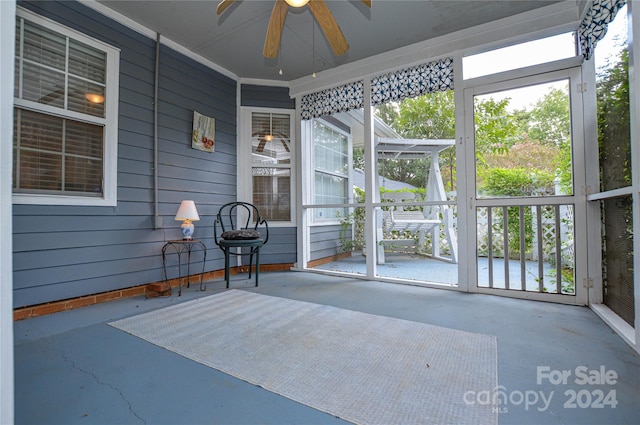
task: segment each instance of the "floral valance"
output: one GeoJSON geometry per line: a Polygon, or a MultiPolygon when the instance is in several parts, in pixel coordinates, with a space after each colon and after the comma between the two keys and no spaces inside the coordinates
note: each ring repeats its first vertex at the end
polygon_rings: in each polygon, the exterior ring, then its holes
{"type": "MultiPolygon", "coordinates": [[[[426,93],[453,89],[453,59],[444,59],[377,76],[372,79],[372,101],[375,106],[387,102],[400,100],[405,98],[418,96],[426,93]]],[[[301,98],[301,119],[306,120],[345,111],[363,108],[363,81],[355,82],[305,95],[301,98]]]]}
{"type": "Polygon", "coordinates": [[[453,89],[453,60],[449,58],[444,59],[416,66],[375,77],[372,81],[372,103],[377,105],[406,98],[419,96],[426,93],[453,89]]]}
{"type": "Polygon", "coordinates": [[[593,3],[582,22],[578,30],[578,35],[581,52],[586,60],[590,59],[593,55],[597,42],[601,40],[606,34],[608,24],[613,21],[619,9],[626,5],[626,0],[593,0],[593,3]]]}

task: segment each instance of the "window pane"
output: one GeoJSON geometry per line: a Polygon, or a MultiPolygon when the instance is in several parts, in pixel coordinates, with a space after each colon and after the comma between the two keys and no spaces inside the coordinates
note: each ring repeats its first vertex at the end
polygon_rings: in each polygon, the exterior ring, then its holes
{"type": "Polygon", "coordinates": [[[282,114],[258,113],[252,113],[252,164],[256,165],[261,164],[291,164],[290,135],[290,116],[282,114]]]}
{"type": "Polygon", "coordinates": [[[348,155],[348,140],[346,136],[320,123],[314,122],[314,140],[315,162],[315,169],[340,174],[346,176],[349,170],[348,155]]]}
{"type": "Polygon", "coordinates": [[[69,76],[69,88],[68,109],[74,111],[89,114],[95,116],[103,117],[105,113],[104,102],[104,86],[99,85],[69,76]],[[88,95],[94,95],[98,97],[96,98],[88,95]]]}
{"type": "Polygon", "coordinates": [[[24,39],[24,59],[35,62],[53,68],[64,71],[65,65],[66,38],[34,23],[29,22],[25,22],[24,39]]]}
{"type": "Polygon", "coordinates": [[[74,40],[70,40],[69,57],[69,73],[79,76],[97,83],[106,83],[106,55],[105,53],[74,40]]]}
{"type": "Polygon", "coordinates": [[[92,159],[68,156],[65,159],[65,180],[64,191],[102,194],[102,159],[92,159]]]}
{"type": "Polygon", "coordinates": [[[477,196],[481,198],[522,197],[536,197],[573,194],[571,123],[568,79],[555,82],[546,83],[476,96],[474,102],[476,162],[477,196]]]}
{"type": "Polygon", "coordinates": [[[66,134],[66,154],[82,156],[95,160],[100,160],[103,156],[103,128],[99,126],[68,120],[67,119],[66,134]]]}
{"type": "Polygon", "coordinates": [[[271,132],[274,136],[285,139],[290,139],[290,116],[287,114],[272,114],[272,130],[271,132]]]}
{"type": "Polygon", "coordinates": [[[267,113],[252,113],[252,138],[264,138],[266,135],[271,134],[271,123],[270,125],[271,114],[267,113]]]}
{"type": "Polygon", "coordinates": [[[270,221],[291,221],[290,196],[290,170],[286,169],[268,168],[253,168],[253,202],[261,212],[264,218],[270,221]]]}
{"type": "Polygon", "coordinates": [[[62,157],[60,154],[53,154],[35,151],[21,150],[19,158],[19,181],[15,183],[21,190],[32,190],[45,191],[60,190],[62,184],[61,171],[60,173],[62,157]]]}
{"type": "Polygon", "coordinates": [[[67,65],[67,38],[34,24],[26,22],[25,27],[23,62],[20,61],[20,44],[16,48],[17,59],[15,67],[16,77],[15,93],[17,97],[47,105],[101,117],[105,116],[106,53],[69,38],[69,56],[67,65]],[[20,65],[24,74],[20,80],[20,65]],[[22,93],[20,96],[20,84],[22,84],[22,93]]]}
{"type": "Polygon", "coordinates": [[[31,149],[61,153],[62,149],[63,125],[63,119],[34,112],[18,109],[16,115],[20,118],[19,141],[21,149],[31,149]]]}
{"type": "Polygon", "coordinates": [[[43,104],[57,107],[64,108],[65,92],[65,74],[42,66],[25,63],[23,69],[23,91],[22,98],[43,104]]]}
{"type": "Polygon", "coordinates": [[[510,70],[516,69],[576,56],[575,38],[572,32],[554,36],[515,45],[478,54],[469,56],[463,58],[463,78],[468,79],[510,70]]]}
{"type": "MultiPolygon", "coordinates": [[[[315,175],[314,182],[315,204],[343,204],[349,202],[349,155],[348,151],[349,145],[349,140],[347,136],[322,122],[315,120],[313,124],[314,162],[315,175]]],[[[314,217],[317,221],[326,220],[334,220],[346,217],[347,209],[332,207],[328,208],[313,208],[314,217]]]]}
{"type": "MultiPolygon", "coordinates": [[[[341,204],[347,202],[348,183],[348,179],[341,177],[335,176],[320,172],[316,172],[315,177],[315,204],[341,204]]],[[[315,218],[321,220],[334,220],[342,217],[346,217],[347,212],[347,208],[338,208],[332,207],[330,208],[317,208],[313,210],[315,218]]]]}
{"type": "Polygon", "coordinates": [[[103,128],[99,126],[60,118],[25,110],[15,109],[17,131],[15,132],[14,147],[17,169],[14,174],[14,187],[17,192],[51,191],[80,192],[87,194],[102,194],[103,170],[103,128]]]}

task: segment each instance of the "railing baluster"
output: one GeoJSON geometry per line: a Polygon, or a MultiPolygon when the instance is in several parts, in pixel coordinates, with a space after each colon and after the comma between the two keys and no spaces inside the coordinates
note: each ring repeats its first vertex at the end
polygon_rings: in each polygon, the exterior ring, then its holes
{"type": "Polygon", "coordinates": [[[503,237],[504,255],[503,253],[504,261],[505,285],[505,289],[510,289],[509,274],[509,253],[508,230],[508,207],[504,206],[503,209],[503,237]]]}
{"type": "Polygon", "coordinates": [[[493,289],[493,247],[492,216],[492,207],[487,207],[487,219],[488,227],[487,231],[488,235],[488,263],[489,283],[489,287],[493,289]]]}
{"type": "Polygon", "coordinates": [[[555,205],[555,230],[556,252],[556,291],[558,294],[562,293],[562,254],[561,237],[560,214],[560,205],[555,205]]]}
{"type": "Polygon", "coordinates": [[[525,231],[525,227],[524,206],[520,206],[519,209],[520,240],[520,260],[521,282],[521,290],[526,290],[526,260],[525,237],[526,239],[525,231]]]}
{"type": "Polygon", "coordinates": [[[539,292],[544,292],[544,261],[543,242],[544,235],[542,219],[542,206],[536,206],[537,237],[538,255],[538,276],[539,282],[538,288],[539,292]]]}

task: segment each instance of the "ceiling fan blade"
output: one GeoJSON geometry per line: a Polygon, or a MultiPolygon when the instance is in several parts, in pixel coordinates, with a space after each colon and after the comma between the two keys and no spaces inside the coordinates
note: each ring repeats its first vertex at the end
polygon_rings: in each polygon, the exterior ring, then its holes
{"type": "Polygon", "coordinates": [[[362,4],[363,3],[370,8],[371,8],[372,4],[372,0],[361,0],[362,4]]]}
{"type": "Polygon", "coordinates": [[[223,13],[227,8],[233,4],[235,0],[221,0],[217,7],[216,11],[217,15],[219,15],[223,13]]]}
{"type": "Polygon", "coordinates": [[[288,10],[288,4],[283,0],[276,0],[269,22],[263,50],[263,55],[268,58],[276,58],[278,53],[282,33],[288,10]]]}
{"type": "Polygon", "coordinates": [[[259,142],[258,146],[256,148],[256,152],[262,153],[264,150],[265,144],[266,146],[267,140],[265,139],[260,139],[259,142]]]}
{"type": "Polygon", "coordinates": [[[324,0],[313,0],[308,3],[310,9],[330,44],[336,56],[340,56],[349,50],[349,46],[341,30],[324,0]]]}

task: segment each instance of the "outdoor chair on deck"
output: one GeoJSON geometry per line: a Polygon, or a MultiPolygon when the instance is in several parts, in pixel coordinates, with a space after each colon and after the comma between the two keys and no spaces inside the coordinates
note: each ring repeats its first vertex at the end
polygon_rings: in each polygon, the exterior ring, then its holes
{"type": "Polygon", "coordinates": [[[260,250],[268,241],[269,234],[267,221],[263,219],[257,207],[252,204],[244,202],[233,202],[221,206],[214,223],[214,242],[224,252],[225,262],[225,274],[226,288],[229,288],[230,274],[230,255],[249,255],[249,279],[251,279],[253,257],[256,256],[255,286],[258,287],[260,260],[260,250]]]}

